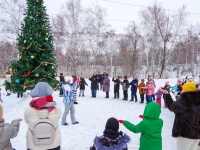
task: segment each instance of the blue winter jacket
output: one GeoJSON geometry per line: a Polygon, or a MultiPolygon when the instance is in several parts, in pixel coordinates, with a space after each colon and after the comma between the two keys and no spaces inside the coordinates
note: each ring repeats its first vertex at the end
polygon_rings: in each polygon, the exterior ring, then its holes
{"type": "Polygon", "coordinates": [[[137,91],[137,86],[136,85],[138,85],[138,79],[134,79],[128,85],[131,85],[131,90],[132,92],[136,92],[137,91]],[[136,84],[136,85],[135,84],[136,84]]]}
{"type": "Polygon", "coordinates": [[[67,82],[65,82],[65,84],[64,82],[62,86],[63,92],[63,96],[64,94],[63,101],[65,103],[71,103],[73,100],[73,91],[76,87],[77,86],[74,82],[74,84],[71,84],[67,82]]]}

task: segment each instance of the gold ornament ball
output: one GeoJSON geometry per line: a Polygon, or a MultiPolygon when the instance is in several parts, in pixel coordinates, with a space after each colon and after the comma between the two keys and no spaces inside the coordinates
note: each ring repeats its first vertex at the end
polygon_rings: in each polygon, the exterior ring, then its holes
{"type": "Polygon", "coordinates": [[[9,72],[12,72],[12,68],[8,69],[11,71],[9,72]]]}
{"type": "Polygon", "coordinates": [[[31,56],[32,60],[34,57],[35,56],[31,56]]]}
{"type": "Polygon", "coordinates": [[[54,69],[54,66],[52,66],[52,69],[54,69]]]}
{"type": "Polygon", "coordinates": [[[45,34],[48,35],[48,33],[45,34]]]}

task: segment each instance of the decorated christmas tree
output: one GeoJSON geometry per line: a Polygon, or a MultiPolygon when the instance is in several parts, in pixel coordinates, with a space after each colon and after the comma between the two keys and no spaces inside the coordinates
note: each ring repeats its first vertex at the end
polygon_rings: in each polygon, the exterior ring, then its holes
{"type": "Polygon", "coordinates": [[[43,0],[26,0],[27,8],[25,13],[25,17],[17,40],[18,41],[17,46],[19,52],[19,56],[18,60],[12,61],[10,65],[9,70],[11,74],[11,83],[5,82],[6,89],[9,89],[15,93],[20,92],[24,92],[32,89],[39,82],[46,82],[50,84],[54,89],[59,89],[59,83],[56,79],[57,73],[57,65],[54,56],[53,38],[52,35],[48,16],[46,13],[46,9],[43,4],[43,0]]]}

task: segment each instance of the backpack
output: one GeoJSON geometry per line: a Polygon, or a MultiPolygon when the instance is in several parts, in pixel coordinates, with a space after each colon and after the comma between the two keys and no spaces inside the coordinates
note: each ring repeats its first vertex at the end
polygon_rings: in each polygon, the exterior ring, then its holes
{"type": "Polygon", "coordinates": [[[33,143],[36,145],[47,145],[53,143],[55,136],[55,131],[52,121],[48,118],[41,118],[36,122],[35,123],[34,128],[32,132],[33,134],[33,143]]]}

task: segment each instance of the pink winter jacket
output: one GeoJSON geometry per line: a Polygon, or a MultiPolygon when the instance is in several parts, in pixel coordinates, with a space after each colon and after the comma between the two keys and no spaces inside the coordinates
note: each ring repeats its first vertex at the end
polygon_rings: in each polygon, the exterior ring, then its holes
{"type": "Polygon", "coordinates": [[[153,95],[155,92],[155,87],[152,83],[152,85],[144,87],[141,88],[147,90],[147,95],[153,95]]]}

